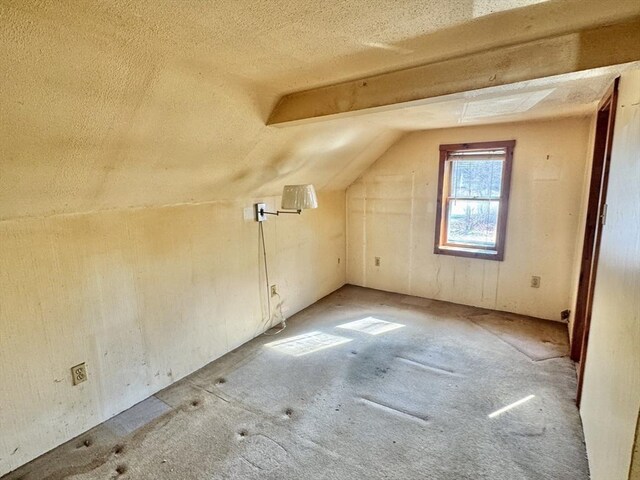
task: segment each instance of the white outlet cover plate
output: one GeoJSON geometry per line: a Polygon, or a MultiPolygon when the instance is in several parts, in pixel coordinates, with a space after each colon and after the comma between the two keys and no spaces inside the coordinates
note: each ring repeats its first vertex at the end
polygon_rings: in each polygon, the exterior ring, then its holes
{"type": "Polygon", "coordinates": [[[84,362],[71,368],[72,376],[72,382],[74,386],[84,382],[87,380],[87,372],[86,365],[84,362]]]}

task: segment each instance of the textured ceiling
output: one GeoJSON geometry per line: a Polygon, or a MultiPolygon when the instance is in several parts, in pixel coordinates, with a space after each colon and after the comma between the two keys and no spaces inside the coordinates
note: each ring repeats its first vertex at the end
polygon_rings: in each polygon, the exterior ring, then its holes
{"type": "MultiPolygon", "coordinates": [[[[462,124],[462,112],[472,97],[491,98],[518,93],[517,87],[443,99],[413,108],[290,128],[265,127],[265,119],[282,93],[412,64],[426,59],[429,35],[498,11],[534,4],[539,0],[439,0],[398,2],[394,0],[276,1],[131,1],[125,0],[48,2],[15,0],[0,3],[0,121],[0,219],[114,208],[218,200],[276,194],[284,183],[313,182],[321,189],[344,188],[407,130],[462,124]]],[[[550,87],[536,84],[520,86],[521,91],[555,88],[529,112],[538,116],[586,112],[606,86],[612,72],[605,72],[603,77],[565,79],[563,85],[550,87]]],[[[497,121],[489,117],[480,117],[473,122],[497,121]]],[[[516,114],[502,120],[524,118],[516,114]]]]}

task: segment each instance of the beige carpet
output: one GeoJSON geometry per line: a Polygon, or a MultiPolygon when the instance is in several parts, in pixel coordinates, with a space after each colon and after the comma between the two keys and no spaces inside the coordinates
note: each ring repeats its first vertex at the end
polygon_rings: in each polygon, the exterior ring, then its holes
{"type": "Polygon", "coordinates": [[[262,336],[73,441],[58,448],[5,478],[13,480],[101,480],[113,478],[163,480],[257,479],[470,479],[510,480],[527,479],[580,480],[589,478],[580,420],[575,404],[575,367],[566,356],[565,326],[538,320],[347,286],[291,318],[286,331],[275,337],[262,336]]]}
{"type": "Polygon", "coordinates": [[[469,315],[468,318],[533,360],[537,361],[569,355],[567,326],[563,323],[539,320],[506,313],[493,312],[479,315],[469,315]]]}

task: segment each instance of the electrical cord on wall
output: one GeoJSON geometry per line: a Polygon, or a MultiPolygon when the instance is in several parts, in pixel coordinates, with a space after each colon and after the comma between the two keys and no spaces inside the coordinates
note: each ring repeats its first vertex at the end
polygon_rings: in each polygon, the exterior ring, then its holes
{"type": "MultiPolygon", "coordinates": [[[[264,323],[271,325],[275,317],[281,320],[275,325],[280,325],[282,327],[271,333],[267,331],[263,332],[264,335],[269,336],[277,335],[286,328],[286,319],[283,314],[282,309],[282,300],[279,294],[274,295],[278,297],[279,301],[276,307],[277,311],[277,317],[272,313],[271,300],[269,276],[268,269],[268,265],[264,235],[263,222],[259,222],[259,232],[262,245],[264,265],[268,308],[268,314],[266,320],[262,323],[261,328],[266,324],[264,323]]],[[[276,327],[270,327],[270,330],[276,327]]]]}

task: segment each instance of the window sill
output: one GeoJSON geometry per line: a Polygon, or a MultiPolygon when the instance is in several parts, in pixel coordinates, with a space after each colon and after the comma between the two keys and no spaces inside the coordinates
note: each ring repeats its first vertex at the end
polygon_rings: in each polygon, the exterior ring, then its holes
{"type": "Polygon", "coordinates": [[[477,249],[464,247],[442,246],[437,245],[434,250],[435,255],[436,254],[465,257],[470,258],[476,258],[488,260],[499,261],[503,260],[503,253],[496,250],[477,249]]]}

